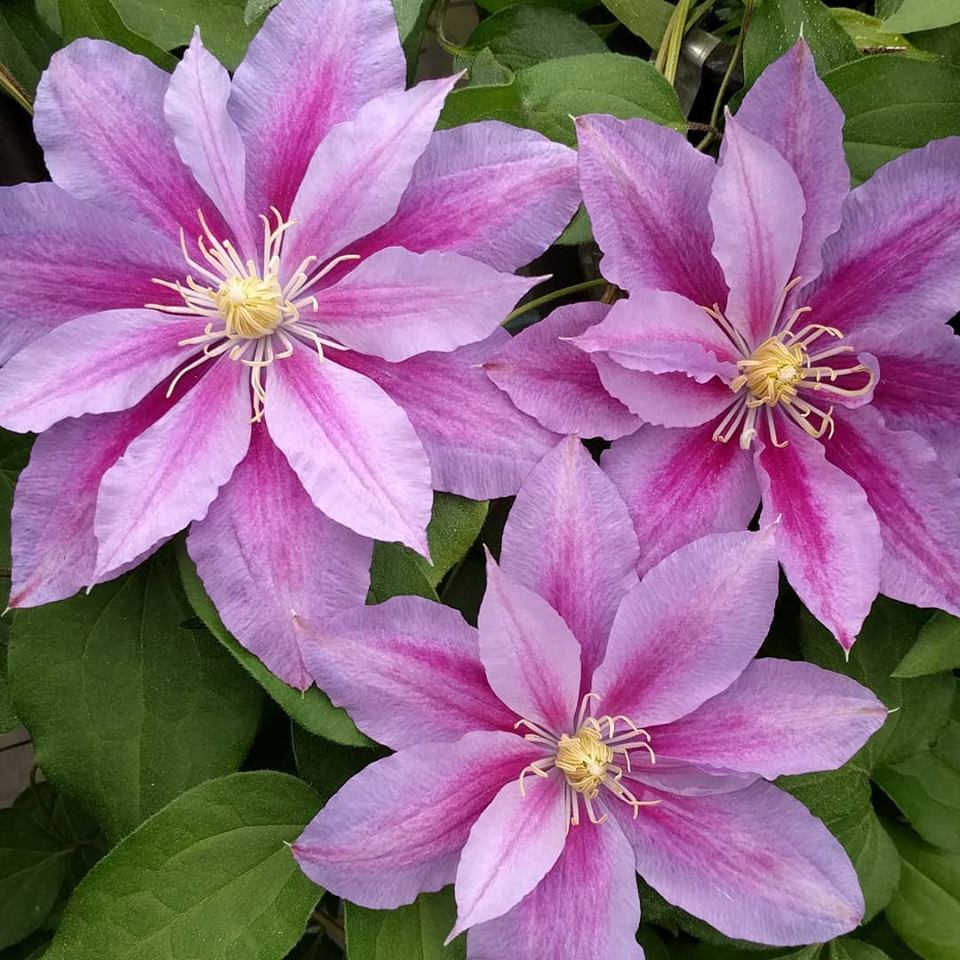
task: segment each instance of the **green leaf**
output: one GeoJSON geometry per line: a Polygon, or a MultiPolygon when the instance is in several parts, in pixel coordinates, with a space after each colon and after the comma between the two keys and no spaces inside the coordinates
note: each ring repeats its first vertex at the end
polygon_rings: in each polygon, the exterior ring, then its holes
{"type": "Polygon", "coordinates": [[[910,678],[960,668],[960,619],[939,610],[921,630],[916,642],[909,650],[892,675],[901,678],[910,678]]]}
{"type": "Polygon", "coordinates": [[[31,733],[38,764],[52,783],[83,802],[95,815],[109,838],[120,838],[186,788],[204,780],[236,769],[246,754],[258,726],[260,693],[206,632],[181,627],[191,614],[181,593],[172,559],[164,550],[133,573],[64,602],[17,612],[9,648],[12,691],[18,714],[31,733]]]}
{"type": "Polygon", "coordinates": [[[62,38],[65,43],[81,37],[90,37],[108,40],[146,57],[168,72],[174,68],[177,61],[146,35],[130,28],[110,0],[59,0],[59,11],[61,23],[62,38]]]}
{"type": "Polygon", "coordinates": [[[5,0],[0,6],[0,62],[29,95],[34,93],[41,74],[47,65],[52,54],[60,45],[59,38],[51,31],[38,14],[34,0],[5,0]]]}
{"type": "Polygon", "coordinates": [[[745,39],[743,57],[746,88],[751,86],[766,66],[786,53],[798,40],[802,32],[814,55],[820,74],[857,59],[859,52],[845,30],[834,18],[829,8],[819,0],[762,0],[756,9],[745,39]]]}
{"type": "Polygon", "coordinates": [[[806,659],[828,669],[850,676],[869,687],[892,710],[884,725],[854,758],[854,763],[869,773],[882,764],[896,763],[924,749],[937,739],[949,719],[954,693],[954,681],[948,674],[940,674],[910,679],[901,679],[890,676],[913,643],[927,615],[915,608],[880,597],[876,601],[847,662],[842,650],[826,629],[805,613],[801,621],[801,645],[806,659]]]}
{"type": "Polygon", "coordinates": [[[200,27],[204,45],[219,58],[228,69],[234,69],[241,60],[257,28],[244,20],[246,0],[123,0],[112,0],[124,22],[133,31],[146,38],[162,50],[172,50],[189,44],[196,26],[200,27]]]}
{"type": "Polygon", "coordinates": [[[603,0],[604,6],[630,31],[641,38],[654,50],[658,49],[661,43],[669,21],[674,9],[673,5],[663,0],[603,0]]]}
{"type": "Polygon", "coordinates": [[[507,7],[481,22],[465,43],[464,49],[474,56],[486,48],[504,66],[515,71],[552,59],[583,54],[607,52],[606,44],[586,23],[570,13],[549,7],[539,8],[521,5],[507,7]]]}
{"type": "Polygon", "coordinates": [[[856,936],[881,950],[892,960],[918,960],[917,954],[908,947],[897,935],[893,930],[885,916],[882,915],[858,930],[856,936]]]}
{"type": "Polygon", "coordinates": [[[374,761],[389,754],[387,748],[363,749],[348,747],[310,734],[293,722],[291,733],[297,774],[317,791],[322,805],[353,776],[374,761]]]}
{"type": "Polygon", "coordinates": [[[451,886],[437,893],[423,894],[412,904],[393,911],[370,910],[350,903],[345,903],[345,922],[347,949],[347,960],[464,960],[466,936],[460,936],[446,948],[443,942],[454,925],[457,913],[451,886]]]}
{"type": "Polygon", "coordinates": [[[583,12],[598,5],[599,0],[477,0],[477,5],[490,12],[496,12],[519,2],[532,7],[552,7],[576,13],[583,12]]]}
{"type": "Polygon", "coordinates": [[[884,24],[886,29],[901,33],[908,33],[945,27],[960,22],[960,7],[955,0],[904,0],[896,11],[884,24]]]}
{"type": "Polygon", "coordinates": [[[935,745],[930,749],[892,766],[883,767],[876,771],[874,779],[897,805],[923,839],[937,846],[960,852],[960,722],[953,720],[948,725],[935,745]]]}
{"type": "Polygon", "coordinates": [[[181,795],[128,836],[91,871],[76,889],[45,960],[280,960],[298,941],[321,891],[300,871],[288,848],[317,810],[316,796],[305,783],[284,774],[263,771],[237,774],[206,782],[181,795]]]}
{"type": "Polygon", "coordinates": [[[27,811],[12,807],[0,810],[0,901],[3,905],[0,915],[0,948],[15,944],[39,928],[46,919],[56,900],[66,875],[67,861],[70,852],[58,839],[39,827],[27,811]]]}
{"type": "Polygon", "coordinates": [[[886,911],[887,919],[905,943],[926,960],[957,960],[957,946],[960,942],[960,854],[941,850],[928,844],[903,827],[891,827],[893,837],[902,860],[902,872],[899,886],[886,911]]]}
{"type": "Polygon", "coordinates": [[[879,18],[860,11],[842,7],[831,8],[831,12],[839,24],[845,29],[857,48],[862,53],[895,51],[905,56],[921,59],[935,59],[934,55],[918,48],[912,44],[901,34],[888,31],[883,21],[879,18]]]}
{"type": "Polygon", "coordinates": [[[177,561],[182,583],[191,607],[210,632],[288,715],[308,731],[339,743],[358,746],[369,745],[373,743],[359,732],[345,711],[333,706],[325,694],[314,686],[302,692],[291,687],[273,675],[257,657],[242,646],[227,630],[206,592],[185,547],[181,543],[177,550],[177,561]]]}
{"type": "Polygon", "coordinates": [[[539,131],[552,139],[572,145],[576,138],[571,117],[588,113],[607,113],[622,118],[642,117],[681,129],[685,122],[675,91],[661,74],[648,62],[611,53],[598,53],[547,61],[517,72],[511,83],[492,86],[475,86],[455,91],[448,97],[441,118],[441,125],[449,127],[484,119],[495,119],[539,131]]]}
{"type": "Polygon", "coordinates": [[[886,954],[878,948],[866,943],[848,937],[844,937],[825,944],[814,945],[786,954],[778,955],[776,960],[889,960],[886,954]]]}
{"type": "Polygon", "coordinates": [[[433,511],[427,534],[433,564],[415,552],[398,543],[376,543],[371,568],[370,601],[380,602],[397,595],[415,595],[437,600],[436,589],[449,571],[462,560],[479,535],[487,515],[489,504],[485,501],[474,501],[449,494],[437,493],[434,497],[433,511]]]}
{"type": "Polygon", "coordinates": [[[805,804],[814,816],[818,817],[842,844],[857,871],[865,898],[867,919],[874,916],[889,902],[899,879],[900,866],[897,852],[872,807],[870,783],[865,771],[849,764],[839,770],[781,778],[776,783],[805,804]]]}
{"type": "Polygon", "coordinates": [[[844,139],[847,158],[854,181],[865,181],[880,166],[909,149],[923,146],[931,140],[960,134],[960,68],[942,63],[895,57],[880,56],[865,58],[827,73],[823,79],[845,113],[844,139]]]}

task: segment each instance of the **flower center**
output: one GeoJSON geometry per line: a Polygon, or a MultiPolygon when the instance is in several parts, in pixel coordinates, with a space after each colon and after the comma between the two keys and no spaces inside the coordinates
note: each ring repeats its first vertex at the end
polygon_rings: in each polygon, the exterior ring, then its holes
{"type": "Polygon", "coordinates": [[[590,701],[599,699],[595,693],[587,693],[582,700],[576,724],[576,733],[557,736],[525,718],[517,722],[516,727],[525,726],[532,732],[525,735],[525,739],[541,744],[549,750],[546,756],[527,766],[520,774],[519,783],[521,794],[525,795],[524,777],[528,774],[546,778],[554,766],[564,774],[567,828],[579,825],[581,797],[591,823],[600,824],[607,820],[607,814],[598,817],[593,804],[603,788],[616,799],[632,807],[636,818],[640,807],[658,804],[660,800],[642,801],[622,781],[625,772],[633,773],[631,751],[641,750],[652,765],[657,761],[650,743],[650,735],[625,716],[586,716],[590,701]]]}
{"type": "MultiPolygon", "coordinates": [[[[812,309],[806,306],[794,310],[781,331],[750,350],[745,338],[724,315],[717,304],[706,310],[743,357],[736,364],[740,373],[728,385],[738,395],[713,433],[713,440],[726,443],[740,430],[740,446],[747,451],[757,434],[761,414],[765,418],[771,443],[776,447],[784,447],[788,442],[779,440],[773,411],[779,410],[816,440],[834,433],[833,405],[824,410],[802,394],[809,392],[853,398],[870,394],[876,382],[875,372],[862,363],[838,368],[826,362],[831,358],[852,352],[852,346],[840,345],[812,351],[814,342],[824,335],[838,339],[844,338],[839,330],[819,324],[808,324],[797,332],[793,330],[797,320],[812,309]],[[867,379],[863,385],[853,388],[841,386],[837,381],[853,375],[867,379]]],[[[774,316],[779,318],[790,291],[802,281],[798,276],[788,283],[781,296],[774,316]]]]}
{"type": "Polygon", "coordinates": [[[303,316],[303,311],[318,311],[318,300],[307,291],[343,262],[360,259],[355,255],[341,255],[315,271],[316,256],[306,257],[284,284],[280,278],[281,251],[285,234],[296,221],[284,219],[276,208],[271,208],[276,224],[262,214],[263,240],[261,263],[251,259],[243,262],[231,241],[218,239],[211,231],[201,211],[197,214],[203,232],[195,242],[201,258],[195,259],[188,251],[184,231],[180,230],[180,247],[186,264],[192,271],[183,282],[153,278],[153,282],[177,293],[183,305],[146,304],[147,308],[170,314],[193,316],[206,322],[202,334],[180,341],[180,347],[202,347],[200,356],[180,369],[168,387],[168,398],[185,373],[222,354],[249,367],[254,422],[262,419],[266,394],[261,373],[266,367],[293,354],[295,339],[308,344],[324,359],[324,349],[345,350],[341,344],[322,335],[313,318],[303,316]]]}

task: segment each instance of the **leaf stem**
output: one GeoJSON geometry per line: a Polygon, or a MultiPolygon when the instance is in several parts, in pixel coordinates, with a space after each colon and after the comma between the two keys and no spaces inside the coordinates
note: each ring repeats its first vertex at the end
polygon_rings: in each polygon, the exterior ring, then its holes
{"type": "Polygon", "coordinates": [[[443,50],[452,56],[471,57],[473,52],[465,47],[451,42],[446,36],[444,26],[448,5],[448,0],[438,0],[434,23],[434,29],[438,43],[443,50]]]}
{"type": "Polygon", "coordinates": [[[732,55],[722,79],[712,110],[709,125],[711,129],[697,145],[697,150],[704,151],[713,141],[717,135],[719,118],[726,92],[736,65],[742,54],[745,38],[752,18],[755,0],[745,0],[743,20],[732,55]]]}
{"type": "Polygon", "coordinates": [[[675,82],[684,36],[687,29],[687,21],[690,5],[690,0],[679,0],[672,14],[656,58],[656,67],[666,78],[672,86],[675,82]]]}
{"type": "Polygon", "coordinates": [[[32,102],[27,92],[17,81],[10,71],[2,64],[0,64],[0,89],[16,102],[32,116],[34,112],[32,102]]]}
{"type": "Polygon", "coordinates": [[[521,305],[507,316],[500,326],[502,326],[530,311],[555,301],[585,290],[607,285],[607,281],[601,277],[572,285],[552,292],[521,305]]]}

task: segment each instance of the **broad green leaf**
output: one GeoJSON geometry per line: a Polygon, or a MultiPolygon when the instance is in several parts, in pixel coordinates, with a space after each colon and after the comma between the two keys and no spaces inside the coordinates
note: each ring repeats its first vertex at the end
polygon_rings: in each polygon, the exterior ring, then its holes
{"type": "Polygon", "coordinates": [[[920,631],[916,643],[911,647],[892,675],[899,678],[910,678],[960,668],[960,619],[939,610],[920,631]]]}
{"type": "Polygon", "coordinates": [[[885,916],[881,915],[868,924],[858,930],[856,936],[881,950],[892,960],[918,960],[917,954],[906,945],[893,930],[885,916]]]}
{"type": "Polygon", "coordinates": [[[791,953],[778,955],[776,960],[889,960],[886,954],[875,946],[848,937],[844,937],[825,944],[813,945],[791,953]]]}
{"type": "Polygon", "coordinates": [[[57,838],[39,827],[27,811],[13,807],[0,810],[0,940],[0,948],[7,947],[20,941],[39,928],[46,919],[56,900],[66,875],[67,862],[70,852],[57,838]]]}
{"type": "Polygon", "coordinates": [[[29,95],[34,93],[41,74],[46,67],[52,54],[60,45],[59,39],[38,14],[34,0],[4,0],[0,7],[0,62],[29,95]]]}
{"type": "Polygon", "coordinates": [[[756,9],[745,39],[743,56],[746,87],[750,87],[766,66],[786,53],[798,40],[802,32],[814,55],[820,74],[857,59],[859,52],[845,30],[834,18],[829,8],[819,0],[762,0],[756,9]]]}
{"type": "Polygon", "coordinates": [[[506,84],[511,82],[514,73],[499,62],[489,49],[484,49],[475,55],[469,65],[468,80],[470,85],[486,86],[506,84]]]}
{"type": "Polygon", "coordinates": [[[960,722],[953,720],[948,725],[935,746],[893,766],[881,767],[873,778],[897,805],[923,839],[942,848],[960,851],[960,722]]]}
{"type": "Polygon", "coordinates": [[[288,715],[308,731],[339,743],[361,746],[372,743],[358,731],[346,712],[333,706],[325,695],[314,686],[302,692],[291,687],[273,675],[257,657],[242,646],[227,630],[206,592],[185,547],[181,544],[177,550],[177,561],[181,579],[186,595],[193,610],[210,632],[288,715]]]}
{"type": "Polygon", "coordinates": [[[908,33],[945,27],[960,22],[960,5],[954,0],[903,0],[895,13],[885,21],[886,29],[901,33],[908,33]]]}
{"type": "Polygon", "coordinates": [[[913,45],[901,34],[888,31],[883,21],[879,18],[860,11],[843,7],[831,8],[831,12],[837,21],[845,29],[857,48],[862,53],[883,53],[888,51],[901,53],[905,56],[921,59],[935,59],[934,55],[913,45]]]}
{"type": "Polygon", "coordinates": [[[609,53],[597,53],[552,60],[516,72],[511,83],[492,86],[474,86],[453,92],[447,99],[440,124],[448,127],[485,119],[495,119],[539,131],[552,139],[573,145],[576,138],[571,117],[589,113],[607,113],[622,118],[642,117],[679,128],[685,123],[675,91],[653,65],[635,58],[609,53]]]}
{"type": "MultiPolygon", "coordinates": [[[[547,60],[583,54],[607,52],[606,44],[586,23],[575,16],[558,9],[547,7],[540,8],[521,5],[515,5],[503,9],[481,22],[464,44],[464,49],[472,56],[486,49],[506,68],[516,71],[547,60]]],[[[458,58],[466,66],[470,58],[458,58]]]]}
{"type": "Polygon", "coordinates": [[[245,0],[119,0],[112,0],[124,22],[131,29],[165,51],[189,44],[196,26],[200,27],[204,45],[221,60],[228,69],[234,69],[243,57],[250,40],[256,31],[256,27],[244,21],[245,0]]]}
{"type": "Polygon", "coordinates": [[[460,936],[446,948],[443,943],[453,926],[456,918],[456,908],[452,888],[448,887],[437,893],[423,894],[412,904],[393,911],[370,910],[350,903],[345,903],[345,923],[347,947],[347,960],[464,960],[466,936],[460,936]]]}
{"type": "Polygon", "coordinates": [[[879,56],[865,58],[831,71],[822,78],[845,112],[844,142],[848,162],[855,182],[866,180],[880,166],[909,149],[922,146],[932,140],[960,134],[960,68],[948,64],[896,57],[879,56]]]}
{"type": "Polygon", "coordinates": [[[826,629],[805,613],[801,621],[801,644],[806,658],[823,667],[850,676],[869,687],[892,710],[883,726],[857,755],[852,762],[869,773],[882,764],[896,763],[926,748],[937,739],[949,719],[955,685],[951,676],[944,674],[908,679],[890,676],[913,643],[927,615],[915,608],[879,596],[846,661],[842,650],[826,629]]]}
{"type": "Polygon", "coordinates": [[[51,938],[50,933],[45,929],[41,929],[26,939],[9,948],[0,951],[0,960],[39,960],[44,954],[51,938]]]}
{"type": "Polygon", "coordinates": [[[82,802],[95,815],[109,838],[120,838],[182,791],[204,780],[235,770],[244,758],[258,726],[260,692],[206,632],[181,627],[190,616],[171,557],[163,550],[133,573],[70,600],[16,613],[9,649],[11,686],[17,713],[31,733],[38,763],[51,783],[82,802]]]}
{"type": "Polygon", "coordinates": [[[889,902],[898,882],[900,867],[898,854],[871,806],[871,788],[866,772],[850,763],[839,770],[782,778],[776,783],[805,804],[813,815],[821,819],[846,850],[858,874],[865,898],[867,919],[874,916],[889,902]]]}
{"type": "Polygon", "coordinates": [[[90,37],[108,40],[146,57],[164,69],[172,70],[176,63],[175,59],[145,33],[140,33],[125,22],[111,0],[59,0],[62,39],[66,43],[80,37],[90,37]]]}
{"type": "Polygon", "coordinates": [[[246,4],[244,8],[244,23],[250,25],[255,23],[279,2],[279,0],[246,0],[246,4]]]}
{"type": "Polygon", "coordinates": [[[675,6],[663,0],[603,0],[604,6],[629,30],[642,39],[655,50],[659,48],[675,6]]]}
{"type": "Polygon", "coordinates": [[[449,494],[437,493],[434,497],[433,512],[427,531],[432,564],[415,552],[397,543],[376,543],[371,569],[370,601],[378,603],[397,595],[415,595],[437,600],[436,589],[448,572],[462,560],[479,535],[487,514],[489,504],[485,501],[474,501],[449,494]]]}
{"type": "Polygon", "coordinates": [[[902,860],[901,881],[885,913],[890,924],[904,941],[925,960],[956,960],[960,943],[960,853],[941,850],[925,842],[903,827],[895,826],[890,829],[902,860]]]}
{"type": "Polygon", "coordinates": [[[346,746],[309,734],[294,722],[291,726],[292,744],[298,775],[316,790],[322,805],[353,776],[374,761],[390,753],[386,748],[366,749],[346,746]]]}
{"type": "Polygon", "coordinates": [[[202,784],[181,795],[131,833],[88,874],[75,891],[45,960],[281,960],[301,937],[306,921],[321,892],[299,869],[287,845],[295,840],[317,809],[316,795],[305,783],[282,773],[262,771],[236,774],[202,784]]]}

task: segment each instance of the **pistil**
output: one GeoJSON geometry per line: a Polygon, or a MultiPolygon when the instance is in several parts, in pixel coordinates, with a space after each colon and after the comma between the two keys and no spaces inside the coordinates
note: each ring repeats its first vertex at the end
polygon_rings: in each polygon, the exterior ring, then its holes
{"type": "Polygon", "coordinates": [[[254,423],[262,419],[266,394],[262,374],[273,362],[293,356],[295,339],[311,344],[323,361],[325,349],[345,350],[345,346],[319,333],[313,320],[302,317],[303,310],[318,311],[318,300],[307,291],[343,262],[360,259],[355,255],[341,255],[314,272],[310,271],[318,259],[312,255],[303,260],[284,285],[280,278],[281,253],[284,235],[296,221],[284,219],[276,208],[270,208],[276,222],[261,214],[263,227],[262,262],[258,265],[252,258],[243,263],[230,240],[219,240],[212,232],[201,211],[197,214],[203,233],[195,241],[203,263],[190,256],[182,227],[180,233],[180,248],[187,266],[193,271],[182,282],[153,278],[155,283],[175,292],[183,301],[182,307],[152,303],[145,306],[168,314],[194,316],[207,321],[202,334],[180,341],[180,347],[202,347],[201,355],[179,370],[168,387],[169,397],[184,374],[223,354],[249,367],[254,423]]]}
{"type": "Polygon", "coordinates": [[[516,727],[524,726],[531,730],[524,739],[544,745],[550,750],[549,755],[527,766],[519,776],[520,793],[525,796],[524,779],[528,773],[545,778],[555,766],[565,777],[565,803],[567,828],[579,825],[581,797],[591,823],[601,824],[607,820],[607,813],[598,816],[593,804],[604,788],[618,800],[632,806],[635,819],[641,806],[657,805],[658,800],[642,801],[622,782],[624,771],[632,773],[631,751],[642,750],[651,764],[657,761],[647,733],[626,716],[587,716],[590,700],[599,699],[595,693],[587,693],[582,700],[574,733],[557,736],[525,718],[517,722],[516,727]]]}

